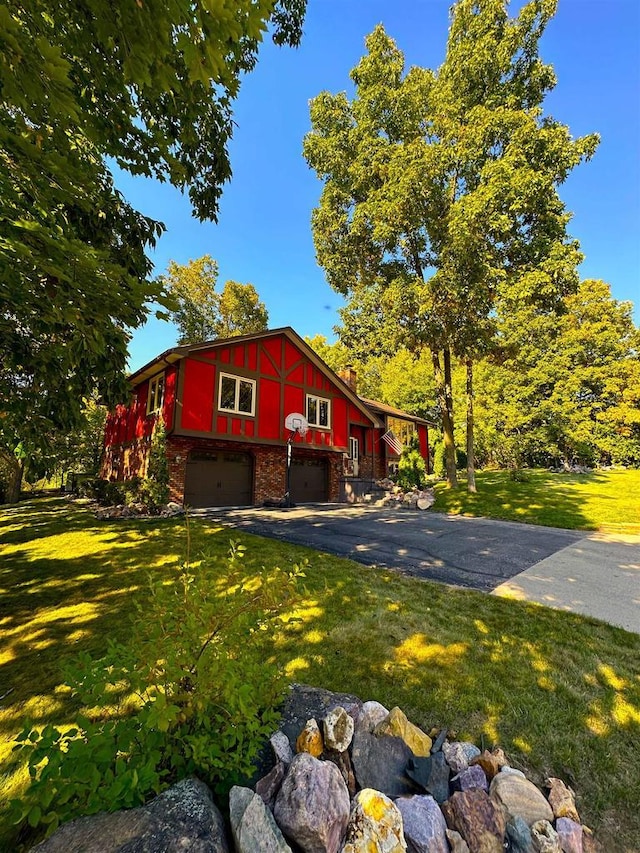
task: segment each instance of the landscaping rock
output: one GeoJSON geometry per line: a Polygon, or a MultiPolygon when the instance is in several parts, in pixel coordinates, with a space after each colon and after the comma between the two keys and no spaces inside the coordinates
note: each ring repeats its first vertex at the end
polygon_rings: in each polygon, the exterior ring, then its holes
{"type": "Polygon", "coordinates": [[[273,769],[265,776],[256,782],[255,787],[255,793],[260,796],[266,806],[272,811],[276,798],[286,774],[287,766],[281,761],[277,761],[273,769]]]}
{"type": "Polygon", "coordinates": [[[306,853],[337,853],[348,824],[350,812],[350,802],[347,788],[337,767],[331,762],[318,760],[305,751],[294,758],[275,802],[274,816],[280,830],[306,853]]]}
{"type": "Polygon", "coordinates": [[[533,843],[533,850],[537,853],[562,853],[557,833],[550,822],[546,820],[538,820],[530,826],[533,843]]]}
{"type": "Polygon", "coordinates": [[[279,730],[270,737],[270,742],[276,761],[280,761],[287,766],[290,764],[293,759],[294,754],[287,736],[283,731],[279,730]]]}
{"type": "Polygon", "coordinates": [[[487,778],[491,781],[500,771],[502,766],[500,756],[485,749],[481,754],[472,759],[469,763],[470,766],[477,765],[481,766],[487,778]]]}
{"type": "Polygon", "coordinates": [[[374,735],[390,735],[401,738],[411,750],[415,756],[424,757],[431,755],[432,739],[418,727],[409,721],[399,707],[394,707],[385,719],[378,723],[374,730],[374,735]]]}
{"type": "Polygon", "coordinates": [[[468,845],[470,853],[503,853],[503,842],[505,831],[505,819],[501,808],[484,791],[476,789],[464,792],[455,792],[450,799],[441,806],[448,827],[460,833],[468,845]]]}
{"type": "Polygon", "coordinates": [[[549,822],[553,820],[553,812],[550,805],[537,787],[527,779],[511,773],[499,773],[492,781],[490,787],[490,798],[504,808],[508,817],[521,816],[530,827],[536,821],[545,820],[549,822]]]}
{"type": "Polygon", "coordinates": [[[451,849],[451,853],[469,853],[469,847],[460,834],[454,830],[447,829],[446,836],[451,849]]]}
{"type": "Polygon", "coordinates": [[[356,725],[357,728],[362,728],[369,732],[373,732],[376,726],[389,715],[389,711],[380,703],[376,701],[368,701],[363,704],[356,725]]]}
{"type": "Polygon", "coordinates": [[[340,772],[347,787],[351,799],[357,793],[357,783],[348,751],[340,752],[333,750],[326,750],[323,754],[322,758],[335,764],[340,772]]]}
{"type": "Polygon", "coordinates": [[[207,786],[196,778],[187,778],[164,792],[145,806],[133,809],[84,817],[65,824],[46,840],[32,849],[41,853],[69,853],[76,850],[85,853],[117,853],[124,850],[128,853],[228,853],[229,849],[222,816],[214,804],[207,786]]]}
{"type": "Polygon", "coordinates": [[[360,728],[355,733],[352,743],[352,762],[357,782],[361,788],[373,788],[391,797],[417,793],[418,789],[406,774],[409,761],[414,755],[404,741],[399,738],[387,735],[379,737],[360,728]]]}
{"type": "Polygon", "coordinates": [[[395,800],[395,804],[401,813],[408,853],[450,853],[446,835],[447,826],[441,811],[434,798],[428,795],[417,795],[410,797],[402,797],[395,800]]]}
{"type": "Polygon", "coordinates": [[[548,800],[556,818],[565,817],[579,823],[580,819],[576,808],[574,792],[561,780],[557,778],[551,777],[546,780],[546,787],[549,788],[548,800]]]}
{"type": "Polygon", "coordinates": [[[510,774],[516,775],[522,778],[526,778],[525,774],[521,771],[519,769],[508,766],[506,766],[501,769],[500,773],[505,775],[510,774]]]}
{"type": "Polygon", "coordinates": [[[449,798],[449,784],[450,768],[446,761],[444,754],[440,751],[428,757],[415,757],[410,759],[407,769],[407,775],[420,788],[433,796],[437,802],[441,804],[449,798]]]}
{"type": "Polygon", "coordinates": [[[258,849],[263,853],[291,853],[291,849],[286,842],[271,813],[259,795],[247,788],[235,786],[231,789],[229,798],[230,822],[236,853],[255,853],[258,849]]]}
{"type": "Polygon", "coordinates": [[[565,817],[559,817],[556,821],[555,827],[558,837],[561,849],[565,853],[583,853],[583,829],[581,825],[571,818],[565,817]]]}
{"type": "Polygon", "coordinates": [[[404,853],[407,849],[403,833],[403,821],[400,811],[390,799],[378,791],[370,789],[363,789],[358,793],[353,802],[347,829],[346,840],[342,853],[404,853]]]}
{"type": "Polygon", "coordinates": [[[333,693],[329,691],[300,684],[293,684],[283,704],[280,728],[288,738],[294,752],[297,738],[308,719],[323,720],[331,710],[339,706],[343,707],[355,722],[358,718],[363,704],[361,700],[352,694],[333,693]]]}
{"type": "Polygon", "coordinates": [[[315,757],[319,757],[322,753],[324,749],[323,738],[316,720],[312,718],[308,720],[299,735],[296,741],[296,753],[306,752],[315,757]]]}
{"type": "Polygon", "coordinates": [[[459,773],[451,779],[451,784],[454,790],[459,791],[463,791],[475,789],[481,789],[488,793],[489,786],[487,778],[481,766],[474,765],[459,773]]]}
{"type": "Polygon", "coordinates": [[[468,769],[470,761],[480,755],[481,751],[474,744],[467,742],[454,741],[449,743],[445,742],[441,748],[449,765],[455,774],[468,769]]]}
{"type": "Polygon", "coordinates": [[[516,816],[508,821],[506,828],[506,836],[510,844],[510,853],[533,853],[534,850],[531,832],[527,823],[522,817],[516,816]]]}
{"type": "Polygon", "coordinates": [[[344,708],[338,706],[330,711],[323,721],[324,741],[326,748],[340,752],[345,752],[351,743],[353,737],[355,725],[353,718],[349,716],[344,708]]]}

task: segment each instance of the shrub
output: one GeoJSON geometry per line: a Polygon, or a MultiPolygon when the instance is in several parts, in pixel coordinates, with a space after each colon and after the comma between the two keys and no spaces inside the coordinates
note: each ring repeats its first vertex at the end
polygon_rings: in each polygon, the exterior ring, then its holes
{"type": "Polygon", "coordinates": [[[299,565],[288,571],[277,568],[246,571],[241,567],[245,549],[232,541],[227,560],[212,574],[207,558],[196,568],[187,561],[179,566],[171,583],[164,576],[151,578],[148,601],[140,605],[132,627],[130,646],[111,641],[106,656],[96,661],[84,653],[66,675],[69,686],[89,712],[79,715],[71,728],[63,729],[48,725],[41,731],[26,725],[13,749],[26,751],[32,783],[23,799],[12,802],[13,820],[53,831],[59,823],[79,815],[138,805],[188,774],[195,773],[220,793],[248,774],[264,738],[274,729],[278,719],[276,711],[284,690],[283,675],[268,657],[265,640],[300,596],[299,579],[305,575],[299,565]]]}
{"type": "Polygon", "coordinates": [[[111,481],[99,478],[91,478],[83,481],[79,486],[79,492],[81,496],[91,498],[97,501],[102,505],[117,505],[126,503],[126,491],[123,483],[111,481]]]}
{"type": "Polygon", "coordinates": [[[423,488],[426,482],[426,478],[427,474],[425,461],[420,452],[419,445],[419,440],[417,435],[413,435],[410,440],[409,445],[403,449],[398,465],[398,469],[397,482],[400,487],[406,490],[414,487],[423,488]]]}
{"type": "Polygon", "coordinates": [[[163,419],[158,417],[153,430],[150,447],[147,474],[139,485],[139,498],[148,505],[151,510],[158,510],[165,506],[169,498],[169,470],[166,452],[166,431],[163,419]]]}

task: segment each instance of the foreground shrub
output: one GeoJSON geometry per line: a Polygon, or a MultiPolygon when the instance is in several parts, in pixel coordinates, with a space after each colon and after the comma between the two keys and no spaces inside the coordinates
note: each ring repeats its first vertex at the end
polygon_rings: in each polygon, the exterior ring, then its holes
{"type": "Polygon", "coordinates": [[[420,452],[418,436],[414,434],[411,438],[408,446],[403,449],[398,465],[397,483],[402,489],[407,490],[414,487],[419,488],[423,488],[426,483],[427,472],[425,461],[420,452]]]}
{"type": "Polygon", "coordinates": [[[110,642],[106,656],[96,661],[85,653],[67,673],[67,682],[86,710],[69,729],[48,725],[41,731],[26,724],[13,749],[26,751],[32,783],[23,799],[12,802],[13,820],[52,831],[62,822],[78,815],[135,806],[192,772],[220,793],[250,773],[259,748],[278,722],[277,708],[284,692],[283,676],[266,655],[266,639],[298,599],[302,569],[261,568],[247,572],[242,569],[243,547],[232,543],[224,566],[212,567],[206,557],[196,568],[186,560],[171,579],[152,577],[147,602],[138,605],[130,645],[110,642]]]}

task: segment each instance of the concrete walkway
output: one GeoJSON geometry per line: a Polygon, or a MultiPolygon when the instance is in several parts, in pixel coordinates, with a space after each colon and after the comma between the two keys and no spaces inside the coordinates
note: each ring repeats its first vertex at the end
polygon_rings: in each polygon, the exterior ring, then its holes
{"type": "Polygon", "coordinates": [[[595,617],[640,635],[640,535],[593,533],[549,556],[495,588],[492,594],[536,602],[555,608],[595,617]]]}

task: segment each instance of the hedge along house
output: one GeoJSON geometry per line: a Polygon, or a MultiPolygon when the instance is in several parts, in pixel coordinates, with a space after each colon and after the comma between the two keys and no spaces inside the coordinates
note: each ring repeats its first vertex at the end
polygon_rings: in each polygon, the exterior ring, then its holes
{"type": "Polygon", "coordinates": [[[400,439],[417,430],[422,454],[428,462],[428,422],[356,395],[354,371],[348,370],[341,379],[289,326],[279,329],[169,349],[130,376],[132,402],[119,407],[107,417],[102,474],[107,479],[124,480],[145,475],[151,436],[157,419],[161,416],[166,427],[171,499],[193,507],[258,505],[285,497],[287,441],[292,440],[290,494],[295,503],[355,500],[370,486],[373,479],[386,476],[397,462],[399,447],[387,433],[399,428],[400,439]],[[287,414],[303,414],[310,425],[306,435],[294,434],[284,425],[287,414]]]}

